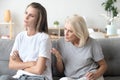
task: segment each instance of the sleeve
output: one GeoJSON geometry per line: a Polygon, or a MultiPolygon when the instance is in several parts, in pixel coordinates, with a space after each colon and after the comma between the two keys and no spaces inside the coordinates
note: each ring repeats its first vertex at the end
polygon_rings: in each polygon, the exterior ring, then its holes
{"type": "Polygon", "coordinates": [[[16,36],[14,44],[12,50],[10,54],[12,57],[13,51],[18,50],[19,46],[18,48],[19,42],[19,36],[20,35],[16,36]]]}
{"type": "Polygon", "coordinates": [[[39,57],[45,57],[49,59],[51,59],[51,55],[50,51],[52,47],[51,41],[49,37],[45,39],[43,39],[41,40],[39,50],[39,57]]]}
{"type": "Polygon", "coordinates": [[[104,57],[101,46],[100,46],[99,42],[95,41],[94,40],[93,47],[93,59],[98,62],[99,61],[103,59],[104,57]]]}

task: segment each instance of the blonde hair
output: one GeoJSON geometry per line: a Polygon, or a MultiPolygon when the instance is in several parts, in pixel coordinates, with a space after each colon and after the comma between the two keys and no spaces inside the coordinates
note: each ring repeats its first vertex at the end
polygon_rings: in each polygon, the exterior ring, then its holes
{"type": "Polygon", "coordinates": [[[80,47],[85,45],[87,40],[89,36],[89,34],[86,23],[83,17],[76,15],[72,15],[74,16],[69,17],[66,19],[66,23],[69,23],[71,26],[71,30],[72,28],[73,32],[77,38],[78,37],[80,39],[79,46],[80,47]]]}

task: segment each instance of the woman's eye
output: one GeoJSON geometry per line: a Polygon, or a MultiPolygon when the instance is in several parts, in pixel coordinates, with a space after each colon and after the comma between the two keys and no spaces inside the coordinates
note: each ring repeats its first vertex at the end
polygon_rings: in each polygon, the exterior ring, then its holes
{"type": "Polygon", "coordinates": [[[27,12],[24,13],[27,14],[27,12]]]}
{"type": "Polygon", "coordinates": [[[35,16],[31,14],[30,16],[33,17],[35,16]]]}
{"type": "Polygon", "coordinates": [[[69,32],[73,33],[72,32],[74,31],[69,30],[69,32]]]}

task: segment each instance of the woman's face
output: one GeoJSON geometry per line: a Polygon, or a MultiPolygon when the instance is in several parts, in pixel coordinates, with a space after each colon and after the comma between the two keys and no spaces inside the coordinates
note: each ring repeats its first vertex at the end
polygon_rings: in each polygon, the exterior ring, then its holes
{"type": "Polygon", "coordinates": [[[25,13],[24,22],[24,26],[27,28],[34,28],[35,30],[36,23],[37,25],[38,15],[38,10],[34,8],[31,6],[30,6],[26,9],[25,13]]]}
{"type": "Polygon", "coordinates": [[[66,41],[74,43],[74,41],[78,40],[78,39],[75,35],[72,29],[70,24],[68,23],[66,23],[65,26],[64,34],[65,38],[66,41]]]}

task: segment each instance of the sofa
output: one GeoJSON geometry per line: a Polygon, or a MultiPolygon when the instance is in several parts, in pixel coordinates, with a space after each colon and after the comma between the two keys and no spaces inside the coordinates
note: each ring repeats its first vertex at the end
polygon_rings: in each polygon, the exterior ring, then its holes
{"type": "MultiPolygon", "coordinates": [[[[106,63],[107,61],[108,68],[104,75],[105,79],[106,80],[120,80],[120,38],[103,38],[101,39],[96,39],[100,44],[102,48],[103,52],[103,53],[105,57],[106,63]]],[[[9,55],[13,45],[14,41],[15,40],[4,39],[0,39],[0,75],[11,75],[11,76],[15,74],[17,72],[14,70],[10,70],[8,67],[9,59],[9,55]]],[[[52,66],[53,80],[57,80],[62,77],[65,75],[63,74],[61,74],[57,72],[55,65],[56,59],[54,55],[52,55],[52,66]]],[[[56,40],[54,40],[52,41],[53,47],[55,47],[55,44],[56,40]]]]}

